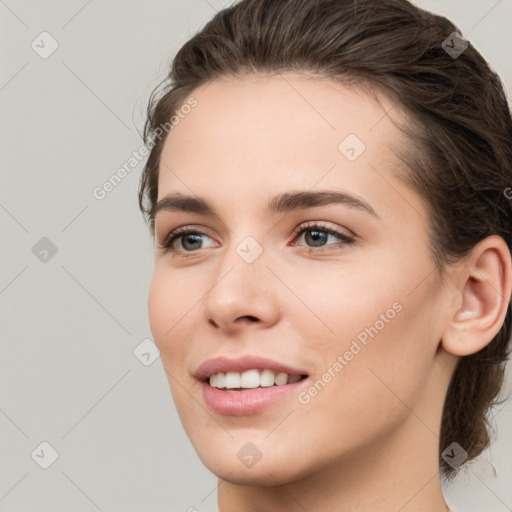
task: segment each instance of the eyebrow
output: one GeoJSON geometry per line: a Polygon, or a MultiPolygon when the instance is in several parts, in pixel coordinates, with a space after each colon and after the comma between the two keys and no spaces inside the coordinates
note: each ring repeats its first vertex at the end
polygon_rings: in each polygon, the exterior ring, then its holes
{"type": "MultiPolygon", "coordinates": [[[[274,196],[267,202],[266,209],[266,213],[282,213],[335,204],[342,204],[352,208],[366,212],[378,218],[379,217],[373,208],[365,201],[359,197],[346,192],[330,191],[300,191],[296,192],[285,192],[274,196]]],[[[154,219],[159,211],[179,211],[196,213],[208,216],[220,218],[215,209],[204,198],[184,195],[178,192],[174,192],[164,197],[155,204],[150,212],[150,218],[154,219]]]]}

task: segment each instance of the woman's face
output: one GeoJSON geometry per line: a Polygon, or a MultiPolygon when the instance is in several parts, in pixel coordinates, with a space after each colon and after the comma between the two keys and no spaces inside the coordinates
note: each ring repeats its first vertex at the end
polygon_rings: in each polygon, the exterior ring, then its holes
{"type": "Polygon", "coordinates": [[[164,145],[160,166],[158,201],[162,202],[155,218],[157,247],[149,300],[150,322],[182,424],[203,463],[214,473],[235,483],[276,484],[296,480],[335,463],[352,466],[375,457],[430,457],[437,464],[438,431],[449,356],[439,346],[446,315],[447,288],[440,285],[427,244],[427,212],[422,199],[395,176],[402,166],[391,147],[403,137],[389,118],[397,109],[386,112],[361,91],[327,80],[312,80],[291,73],[280,76],[215,81],[192,94],[198,104],[173,128],[164,145]],[[173,193],[205,201],[214,213],[186,207],[193,203],[162,200],[173,193]],[[167,250],[161,247],[171,231],[191,226],[197,233],[175,237],[167,250]],[[208,360],[221,357],[234,365],[201,366],[208,360]],[[206,377],[232,371],[228,377],[214,376],[212,387],[206,377]],[[224,385],[248,388],[228,391],[224,385]],[[252,362],[248,356],[270,360],[252,362]]]}

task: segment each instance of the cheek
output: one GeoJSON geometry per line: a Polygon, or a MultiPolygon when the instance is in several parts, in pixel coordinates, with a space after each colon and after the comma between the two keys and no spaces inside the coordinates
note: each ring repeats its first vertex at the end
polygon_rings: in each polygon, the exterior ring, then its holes
{"type": "Polygon", "coordinates": [[[166,332],[173,324],[172,312],[174,311],[174,307],[172,293],[162,277],[155,269],[152,279],[149,291],[148,302],[148,313],[151,330],[156,344],[160,347],[166,332]]]}
{"type": "Polygon", "coordinates": [[[187,314],[195,301],[185,300],[183,296],[186,287],[182,286],[181,280],[176,275],[172,275],[167,271],[161,271],[155,266],[148,297],[148,309],[150,326],[154,341],[160,351],[160,356],[175,404],[180,416],[185,411],[181,410],[187,402],[187,394],[183,389],[183,385],[188,383],[187,377],[184,372],[186,367],[185,363],[188,343],[193,327],[190,322],[192,311],[187,314]]]}
{"type": "Polygon", "coordinates": [[[328,276],[315,275],[314,286],[310,281],[302,280],[300,286],[303,296],[310,298],[309,306],[317,315],[316,319],[309,311],[306,318],[302,309],[295,309],[295,324],[302,326],[303,345],[301,349],[306,359],[314,362],[316,390],[312,389],[311,403],[315,401],[320,408],[327,407],[345,423],[347,410],[374,422],[383,407],[398,410],[405,409],[398,396],[407,403],[414,402],[427,379],[437,346],[433,326],[436,294],[433,286],[426,284],[412,292],[410,284],[419,281],[423,275],[420,269],[401,267],[399,277],[391,272],[375,274],[370,271],[340,275],[333,280],[331,271],[328,276]],[[333,411],[332,404],[338,404],[337,412],[333,411]]]}
{"type": "Polygon", "coordinates": [[[178,410],[189,401],[189,396],[183,387],[195,386],[197,382],[189,375],[191,354],[198,354],[198,351],[193,349],[198,326],[198,313],[201,307],[200,299],[207,290],[200,288],[199,283],[195,285],[183,273],[170,271],[165,265],[157,262],[155,268],[150,286],[148,297],[148,310],[150,326],[154,341],[160,351],[160,357],[167,376],[174,399],[178,410]]]}
{"type": "Polygon", "coordinates": [[[156,262],[150,286],[148,297],[148,310],[150,326],[156,341],[165,344],[165,340],[171,339],[175,334],[187,317],[194,314],[193,307],[201,295],[197,292],[197,287],[192,285],[189,280],[178,271],[174,272],[170,271],[164,263],[156,262]]]}
{"type": "Polygon", "coordinates": [[[373,337],[369,333],[366,345],[356,339],[352,345],[352,338],[343,338],[336,344],[321,348],[317,355],[329,351],[328,357],[322,356],[325,362],[316,375],[311,387],[306,390],[309,397],[302,396],[300,404],[310,400],[307,404],[298,406],[296,417],[297,436],[303,428],[312,434],[304,451],[321,451],[323,456],[336,458],[342,452],[350,453],[359,450],[364,446],[374,446],[374,442],[392,435],[407,421],[419,400],[428,378],[429,356],[421,346],[422,339],[414,339],[406,306],[392,320],[373,337]],[[410,348],[415,343],[417,348],[410,348]]]}
{"type": "Polygon", "coordinates": [[[187,312],[191,307],[185,295],[185,287],[181,285],[179,276],[172,275],[168,272],[160,270],[156,267],[155,268],[149,291],[148,300],[148,312],[150,327],[155,343],[161,351],[161,355],[165,363],[166,355],[178,352],[180,345],[176,341],[180,339],[178,333],[186,323],[187,319],[187,312]]]}
{"type": "Polygon", "coordinates": [[[304,349],[314,351],[315,355],[310,361],[320,361],[324,364],[328,362],[322,355],[342,354],[351,348],[351,342],[356,339],[363,344],[377,338],[383,338],[383,334],[403,315],[403,299],[400,289],[385,280],[380,272],[376,275],[374,270],[369,268],[365,270],[353,266],[338,270],[333,267],[326,267],[320,271],[296,273],[294,280],[292,274],[287,282],[292,290],[296,290],[303,303],[298,303],[296,297],[291,297],[287,310],[289,315],[294,317],[291,323],[301,327],[304,349]]]}

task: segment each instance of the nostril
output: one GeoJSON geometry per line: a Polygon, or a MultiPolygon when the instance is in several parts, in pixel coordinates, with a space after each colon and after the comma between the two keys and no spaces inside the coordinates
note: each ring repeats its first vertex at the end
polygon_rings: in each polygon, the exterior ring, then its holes
{"type": "Polygon", "coordinates": [[[251,321],[258,321],[258,318],[255,317],[250,315],[246,315],[237,319],[237,321],[244,319],[247,319],[251,321]]]}
{"type": "MultiPolygon", "coordinates": [[[[258,318],[251,315],[245,315],[235,319],[235,322],[239,322],[242,321],[247,320],[251,322],[258,322],[259,320],[258,318]]],[[[211,325],[216,328],[220,327],[219,324],[212,319],[209,319],[208,321],[210,325],[211,325]]]]}

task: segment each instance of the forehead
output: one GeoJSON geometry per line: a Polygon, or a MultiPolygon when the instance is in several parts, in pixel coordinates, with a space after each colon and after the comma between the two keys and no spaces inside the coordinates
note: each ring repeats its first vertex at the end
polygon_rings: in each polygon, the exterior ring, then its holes
{"type": "Polygon", "coordinates": [[[395,111],[395,119],[400,115],[385,96],[379,96],[380,104],[356,85],[349,86],[329,79],[290,73],[270,76],[225,77],[209,83],[190,94],[198,103],[172,128],[163,148],[159,177],[159,198],[169,189],[197,193],[217,193],[221,184],[247,191],[295,186],[311,188],[321,179],[323,186],[336,186],[340,181],[358,188],[362,178],[374,172],[369,165],[383,171],[401,165],[392,148],[404,137],[389,117],[395,111]]]}

